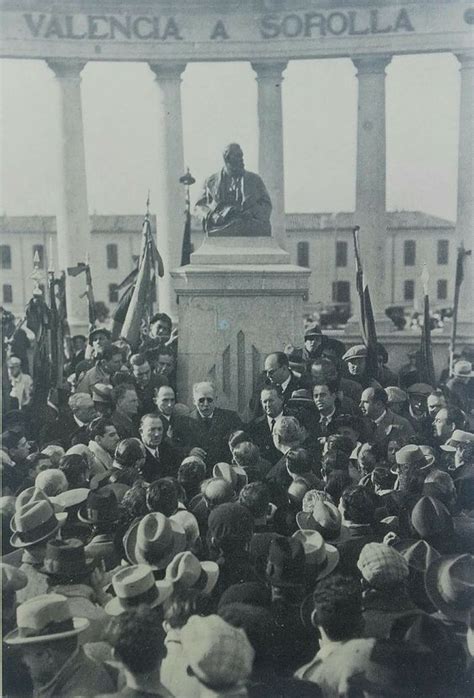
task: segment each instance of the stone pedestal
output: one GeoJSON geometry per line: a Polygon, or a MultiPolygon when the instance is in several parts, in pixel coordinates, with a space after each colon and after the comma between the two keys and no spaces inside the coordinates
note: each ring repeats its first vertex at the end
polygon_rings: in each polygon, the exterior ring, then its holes
{"type": "Polygon", "coordinates": [[[283,348],[287,343],[297,344],[300,340],[303,311],[303,299],[308,290],[308,279],[310,271],[290,264],[288,254],[282,250],[272,238],[238,238],[206,239],[201,248],[191,256],[191,264],[180,268],[172,273],[178,298],[179,318],[179,344],[178,389],[180,401],[190,403],[192,396],[192,383],[202,380],[212,380],[217,389],[219,405],[237,410],[243,418],[247,417],[248,404],[267,353],[283,348]]]}

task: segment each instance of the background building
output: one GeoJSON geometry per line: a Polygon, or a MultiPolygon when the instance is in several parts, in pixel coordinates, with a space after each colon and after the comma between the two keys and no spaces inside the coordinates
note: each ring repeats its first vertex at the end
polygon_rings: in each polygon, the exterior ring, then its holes
{"type": "MultiPolygon", "coordinates": [[[[386,267],[389,276],[390,304],[417,308],[422,292],[420,276],[425,262],[430,274],[430,294],[433,307],[448,307],[452,304],[453,280],[449,273],[455,252],[453,223],[418,211],[396,211],[388,213],[387,252],[389,258],[386,267]]],[[[311,269],[309,296],[306,305],[308,313],[336,304],[342,304],[342,308],[355,301],[353,244],[351,231],[356,219],[355,213],[287,213],[286,217],[287,247],[293,263],[311,269]]],[[[0,265],[2,276],[1,304],[20,316],[30,298],[33,282],[28,278],[32,270],[34,254],[38,253],[40,267],[46,271],[51,266],[58,270],[56,254],[56,220],[54,216],[0,217],[0,265]]],[[[91,215],[91,244],[89,256],[93,277],[95,297],[113,309],[119,297],[116,287],[131,270],[140,251],[142,215],[91,215]]],[[[193,220],[192,240],[194,249],[198,249],[203,237],[198,220],[193,220]]],[[[155,217],[152,217],[152,229],[156,231],[155,217]]],[[[159,230],[156,242],[160,250],[159,230]]],[[[377,289],[371,289],[374,296],[377,289]]]]}

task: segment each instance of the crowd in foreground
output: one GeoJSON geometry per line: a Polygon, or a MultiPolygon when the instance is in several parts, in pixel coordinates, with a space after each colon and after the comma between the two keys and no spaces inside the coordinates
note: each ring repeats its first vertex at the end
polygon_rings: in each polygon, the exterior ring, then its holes
{"type": "Polygon", "coordinates": [[[474,695],[474,382],[470,347],[457,357],[450,376],[445,370],[435,386],[424,383],[416,355],[395,374],[384,346],[379,345],[376,379],[370,371],[364,344],[349,347],[324,335],[315,324],[306,328],[302,349],[291,347],[267,355],[245,422],[236,412],[221,407],[215,386],[196,375],[192,405],[183,404],[176,393],[176,337],[167,316],[159,313],[135,355],[123,341],[113,342],[105,328],[73,339],[74,353],[65,370],[65,385],[50,389],[46,408],[35,407],[35,377],[29,376],[27,351],[10,352],[2,428],[2,554],[3,696],[92,696],[185,698],[304,697],[451,698],[474,695]]]}

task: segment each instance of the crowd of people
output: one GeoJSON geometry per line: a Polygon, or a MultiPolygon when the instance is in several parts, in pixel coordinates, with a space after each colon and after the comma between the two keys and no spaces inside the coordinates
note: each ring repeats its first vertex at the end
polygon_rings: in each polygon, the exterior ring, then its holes
{"type": "Polygon", "coordinates": [[[305,329],[301,348],[289,347],[267,355],[245,417],[221,406],[215,385],[196,375],[191,404],[181,403],[176,384],[178,340],[168,315],[157,314],[135,354],[123,339],[114,343],[105,327],[72,338],[73,351],[65,367],[63,383],[50,388],[46,405],[38,410],[25,342],[7,353],[8,387],[4,394],[1,459],[3,695],[47,698],[81,696],[208,698],[281,697],[368,698],[454,698],[474,695],[474,381],[472,348],[465,347],[449,373],[444,371],[435,385],[426,384],[416,355],[396,373],[384,346],[377,345],[378,367],[373,373],[364,344],[347,347],[312,324],[305,329]]]}

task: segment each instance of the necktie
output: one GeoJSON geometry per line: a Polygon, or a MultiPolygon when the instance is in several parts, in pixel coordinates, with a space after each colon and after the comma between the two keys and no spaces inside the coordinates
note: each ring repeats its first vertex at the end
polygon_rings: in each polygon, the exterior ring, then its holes
{"type": "Polygon", "coordinates": [[[158,446],[155,450],[155,459],[159,461],[160,459],[159,449],[158,446]]]}
{"type": "Polygon", "coordinates": [[[273,418],[271,421],[271,432],[272,434],[275,426],[276,420],[276,419],[273,418]]]}

